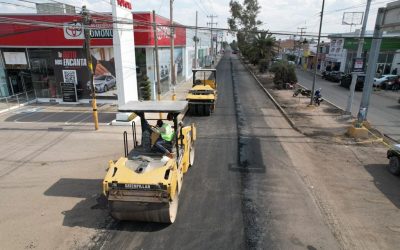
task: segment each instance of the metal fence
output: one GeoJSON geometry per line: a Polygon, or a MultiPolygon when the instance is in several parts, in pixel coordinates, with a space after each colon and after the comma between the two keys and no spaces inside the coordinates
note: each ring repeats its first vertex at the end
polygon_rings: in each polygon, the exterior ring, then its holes
{"type": "Polygon", "coordinates": [[[5,111],[16,108],[22,105],[36,100],[37,99],[36,94],[34,90],[30,90],[30,91],[25,92],[5,97],[0,97],[0,112],[5,111]]]}

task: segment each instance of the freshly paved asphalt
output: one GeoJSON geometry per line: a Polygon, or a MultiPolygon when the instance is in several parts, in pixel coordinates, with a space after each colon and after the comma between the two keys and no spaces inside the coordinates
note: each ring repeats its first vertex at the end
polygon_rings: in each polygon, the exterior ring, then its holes
{"type": "Polygon", "coordinates": [[[181,194],[177,221],[170,226],[149,223],[121,222],[115,223],[108,230],[101,249],[339,249],[338,244],[325,222],[305,184],[295,170],[291,160],[274,133],[274,129],[267,125],[268,114],[266,110],[276,109],[234,55],[227,52],[217,67],[218,73],[218,101],[215,113],[210,117],[187,117],[186,122],[194,122],[199,130],[196,145],[196,157],[194,165],[185,176],[181,194]],[[231,71],[231,61],[233,68],[233,78],[231,71]]]}
{"type": "MultiPolygon", "coordinates": [[[[397,100],[400,98],[400,92],[384,91],[376,91],[371,95],[368,115],[367,119],[372,122],[373,126],[390,137],[400,142],[400,105],[397,100]]],[[[349,90],[340,86],[339,83],[330,82],[323,79],[319,76],[316,77],[316,84],[317,88],[322,88],[322,93],[325,98],[336,105],[344,109],[346,109],[349,90]]],[[[310,72],[306,72],[301,70],[297,70],[298,82],[309,89],[312,89],[312,84],[313,76],[310,72]]],[[[352,108],[352,115],[357,116],[360,105],[362,94],[360,91],[355,91],[354,100],[352,108]]]]}

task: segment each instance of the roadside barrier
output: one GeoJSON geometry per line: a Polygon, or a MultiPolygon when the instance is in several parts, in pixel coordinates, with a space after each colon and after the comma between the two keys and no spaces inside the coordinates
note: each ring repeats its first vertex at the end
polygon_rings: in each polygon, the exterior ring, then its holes
{"type": "Polygon", "coordinates": [[[25,92],[9,96],[4,97],[0,97],[0,113],[3,113],[19,107],[33,102],[36,101],[36,94],[34,90],[30,90],[25,92]]]}

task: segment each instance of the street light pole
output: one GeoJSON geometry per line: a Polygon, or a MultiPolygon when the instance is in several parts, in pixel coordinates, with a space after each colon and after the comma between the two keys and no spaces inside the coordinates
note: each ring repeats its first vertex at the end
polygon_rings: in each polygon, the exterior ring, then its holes
{"type": "Polygon", "coordinates": [[[196,21],[195,36],[195,56],[194,54],[195,61],[195,65],[194,69],[195,68],[199,67],[197,65],[197,59],[198,55],[196,54],[198,54],[197,50],[198,36],[197,38],[198,32],[198,28],[197,30],[198,22],[198,13],[196,10],[196,21]]]}
{"type": "Polygon", "coordinates": [[[376,19],[375,27],[369,55],[368,60],[368,64],[365,78],[364,85],[360,107],[358,114],[358,124],[362,123],[363,121],[367,120],[367,116],[370,98],[372,90],[374,77],[376,71],[380,48],[382,40],[382,36],[383,32],[382,26],[384,22],[384,19],[386,8],[379,8],[378,13],[376,19]]]}
{"type": "MultiPolygon", "coordinates": [[[[363,47],[367,21],[368,21],[369,10],[370,8],[371,0],[367,0],[367,4],[364,17],[362,28],[360,35],[357,52],[356,58],[360,58],[362,54],[363,47]]],[[[346,111],[349,114],[351,114],[352,105],[354,96],[355,88],[358,76],[358,72],[352,72],[352,80],[351,82],[346,111]]]]}
{"type": "Polygon", "coordinates": [[[84,31],[85,44],[86,56],[87,63],[90,82],[91,89],[92,93],[92,101],[93,119],[95,127],[95,131],[99,129],[98,120],[98,115],[96,99],[96,95],[95,88],[93,80],[93,66],[91,54],[90,49],[90,30],[89,26],[91,23],[90,16],[87,9],[86,10],[86,6],[82,6],[82,12],[84,31]]]}
{"type": "Polygon", "coordinates": [[[313,105],[314,100],[315,88],[316,79],[318,60],[319,54],[319,50],[321,34],[322,24],[323,20],[323,16],[325,0],[323,0],[322,3],[321,15],[320,20],[319,32],[318,36],[317,49],[316,56],[317,62],[315,66],[314,67],[313,83],[312,87],[312,91],[311,96],[310,105],[313,105]]]}
{"type": "Polygon", "coordinates": [[[174,0],[170,0],[170,52],[171,56],[170,60],[171,68],[171,82],[173,90],[172,100],[175,100],[176,98],[175,88],[176,86],[175,72],[174,53],[174,33],[175,31],[173,25],[173,4],[174,0]]]}

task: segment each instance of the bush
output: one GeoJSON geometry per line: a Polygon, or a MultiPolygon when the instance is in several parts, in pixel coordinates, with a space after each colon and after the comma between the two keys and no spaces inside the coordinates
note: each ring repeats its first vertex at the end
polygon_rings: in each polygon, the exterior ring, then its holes
{"type": "Polygon", "coordinates": [[[261,59],[259,62],[259,72],[261,73],[265,73],[268,69],[268,64],[269,64],[267,59],[261,59]]]}
{"type": "Polygon", "coordinates": [[[289,61],[295,61],[296,57],[295,55],[289,55],[291,54],[287,55],[288,62],[289,61]]]}
{"type": "Polygon", "coordinates": [[[139,91],[140,99],[143,100],[150,100],[151,98],[151,83],[149,79],[145,74],[142,78],[142,79],[139,84],[139,91]]]}
{"type": "Polygon", "coordinates": [[[273,64],[270,70],[275,75],[273,80],[276,85],[281,86],[285,85],[287,83],[296,83],[297,81],[297,77],[296,75],[294,66],[290,64],[286,61],[280,61],[273,64]]]}

